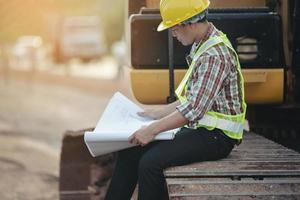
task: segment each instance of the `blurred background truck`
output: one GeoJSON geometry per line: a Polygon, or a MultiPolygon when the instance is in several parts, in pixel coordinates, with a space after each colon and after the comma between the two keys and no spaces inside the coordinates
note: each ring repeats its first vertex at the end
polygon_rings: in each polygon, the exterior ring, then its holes
{"type": "Polygon", "coordinates": [[[70,17],[64,17],[57,26],[56,37],[55,52],[55,57],[57,62],[67,62],[73,58],[77,58],[85,62],[101,58],[105,54],[107,50],[107,45],[104,38],[104,33],[98,16],[74,16],[70,17]]]}

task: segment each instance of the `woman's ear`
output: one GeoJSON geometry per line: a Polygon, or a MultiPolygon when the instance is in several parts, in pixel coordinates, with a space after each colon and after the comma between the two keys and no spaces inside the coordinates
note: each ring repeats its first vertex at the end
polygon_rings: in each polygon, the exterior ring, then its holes
{"type": "Polygon", "coordinates": [[[189,24],[188,27],[189,30],[192,31],[197,29],[196,23],[192,23],[194,24],[189,24]]]}

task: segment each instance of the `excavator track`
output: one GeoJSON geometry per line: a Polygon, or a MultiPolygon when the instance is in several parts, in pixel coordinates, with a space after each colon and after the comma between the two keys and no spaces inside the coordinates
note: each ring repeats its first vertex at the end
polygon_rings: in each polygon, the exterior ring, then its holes
{"type": "Polygon", "coordinates": [[[242,144],[235,148],[227,158],[221,160],[197,163],[188,165],[170,168],[165,171],[169,194],[171,200],[185,200],[208,199],[300,199],[300,154],[283,146],[251,132],[247,132],[244,137],[242,144]]]}

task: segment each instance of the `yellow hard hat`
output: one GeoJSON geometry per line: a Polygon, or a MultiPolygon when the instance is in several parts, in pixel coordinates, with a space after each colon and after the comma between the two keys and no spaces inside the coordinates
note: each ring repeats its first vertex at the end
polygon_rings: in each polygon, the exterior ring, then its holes
{"type": "Polygon", "coordinates": [[[207,0],[161,0],[160,3],[160,12],[162,17],[162,21],[159,25],[157,29],[157,31],[161,31],[167,29],[180,23],[202,12],[207,9],[211,1],[207,0]]]}

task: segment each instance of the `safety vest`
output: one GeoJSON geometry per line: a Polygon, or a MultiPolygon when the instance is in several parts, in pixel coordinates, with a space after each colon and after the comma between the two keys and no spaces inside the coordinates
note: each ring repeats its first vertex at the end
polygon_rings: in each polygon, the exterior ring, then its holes
{"type": "Polygon", "coordinates": [[[217,112],[209,111],[197,122],[197,127],[204,127],[209,130],[213,130],[215,128],[221,129],[225,134],[231,138],[236,139],[242,139],[245,119],[246,109],[247,105],[244,99],[244,82],[237,53],[236,53],[228,39],[222,32],[220,36],[215,36],[210,38],[199,47],[193,57],[192,63],[190,65],[184,77],[175,92],[180,102],[183,103],[187,102],[187,97],[185,96],[185,92],[187,89],[187,84],[188,80],[191,75],[196,62],[200,56],[210,48],[218,44],[222,43],[226,45],[234,54],[236,59],[237,67],[238,72],[240,77],[240,85],[242,93],[242,103],[243,113],[235,115],[229,115],[217,112]]]}

